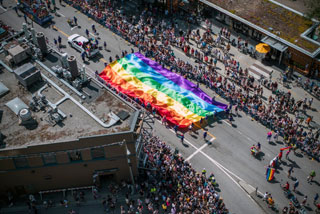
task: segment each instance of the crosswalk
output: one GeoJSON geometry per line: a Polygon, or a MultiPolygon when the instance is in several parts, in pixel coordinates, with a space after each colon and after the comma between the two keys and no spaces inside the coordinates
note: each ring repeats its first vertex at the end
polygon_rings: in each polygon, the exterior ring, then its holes
{"type": "Polygon", "coordinates": [[[251,75],[257,80],[259,80],[261,77],[262,75],[265,79],[269,79],[269,78],[272,72],[272,70],[268,68],[268,69],[262,65],[259,65],[255,63],[248,68],[249,74],[250,75],[251,75]]]}

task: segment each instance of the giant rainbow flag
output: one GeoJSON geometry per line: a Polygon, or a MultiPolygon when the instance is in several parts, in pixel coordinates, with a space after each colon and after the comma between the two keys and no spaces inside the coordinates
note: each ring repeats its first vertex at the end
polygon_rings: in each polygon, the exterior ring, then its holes
{"type": "Polygon", "coordinates": [[[218,113],[227,109],[227,105],[214,101],[193,83],[185,79],[181,76],[164,68],[156,62],[147,58],[140,53],[133,53],[113,62],[106,67],[99,75],[103,79],[119,91],[133,98],[139,98],[140,101],[144,102],[145,106],[149,104],[156,109],[161,116],[166,116],[168,121],[182,128],[188,127],[191,123],[196,123],[203,117],[207,115],[212,115],[214,111],[218,113]]]}

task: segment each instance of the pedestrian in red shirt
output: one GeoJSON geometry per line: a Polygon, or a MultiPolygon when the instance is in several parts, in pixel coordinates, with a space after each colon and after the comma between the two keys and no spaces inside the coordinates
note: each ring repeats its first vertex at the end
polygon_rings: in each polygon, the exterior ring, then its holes
{"type": "Polygon", "coordinates": [[[186,55],[188,52],[187,46],[185,46],[184,51],[186,55]]]}

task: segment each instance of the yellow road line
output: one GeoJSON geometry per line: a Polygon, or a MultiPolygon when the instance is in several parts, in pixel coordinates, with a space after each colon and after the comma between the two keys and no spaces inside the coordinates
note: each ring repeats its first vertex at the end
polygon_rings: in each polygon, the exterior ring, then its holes
{"type": "MultiPolygon", "coordinates": [[[[214,135],[207,131],[207,133],[207,134],[213,138],[215,138],[213,140],[217,139],[216,138],[214,135]]],[[[205,130],[200,126],[197,124],[194,125],[202,130],[202,131],[206,131],[207,130],[205,130]]]]}
{"type": "Polygon", "coordinates": [[[100,58],[99,62],[100,61],[106,63],[108,62],[103,58],[100,58]]]}
{"type": "Polygon", "coordinates": [[[52,28],[56,29],[56,30],[66,37],[69,37],[69,35],[58,28],[57,28],[54,24],[52,28]]]}

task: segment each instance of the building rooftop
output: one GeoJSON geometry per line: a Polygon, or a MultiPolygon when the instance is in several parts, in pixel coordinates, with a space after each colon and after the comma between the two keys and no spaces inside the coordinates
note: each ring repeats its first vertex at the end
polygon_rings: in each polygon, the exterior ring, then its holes
{"type": "Polygon", "coordinates": [[[310,28],[313,24],[312,21],[283,7],[269,1],[263,0],[257,0],[253,1],[249,0],[240,0],[229,2],[231,1],[211,0],[206,0],[228,11],[233,14],[238,16],[260,27],[301,48],[311,53],[315,52],[320,46],[310,41],[301,37],[300,35],[310,28]]]}
{"type": "Polygon", "coordinates": [[[0,79],[10,91],[0,98],[0,110],[4,110],[0,124],[0,128],[1,132],[4,136],[4,140],[0,146],[1,149],[9,149],[32,145],[45,144],[56,142],[63,142],[77,139],[81,137],[105,134],[109,134],[124,131],[129,131],[131,127],[130,121],[134,114],[135,110],[106,89],[97,85],[94,81],[90,81],[82,90],[82,97],[80,96],[64,84],[55,76],[36,63],[34,65],[39,69],[42,75],[42,80],[35,83],[32,87],[27,89],[19,83],[14,74],[5,69],[0,74],[0,79]],[[47,102],[52,104],[57,107],[58,112],[62,116],[66,118],[55,124],[49,113],[53,108],[48,105],[41,110],[35,111],[31,110],[32,119],[30,123],[21,123],[22,118],[17,115],[5,104],[18,97],[31,109],[30,103],[33,99],[33,94],[39,98],[44,95],[47,102]],[[126,112],[131,116],[124,121],[120,120],[106,129],[108,125],[118,119],[116,115],[122,111],[126,112]]]}

